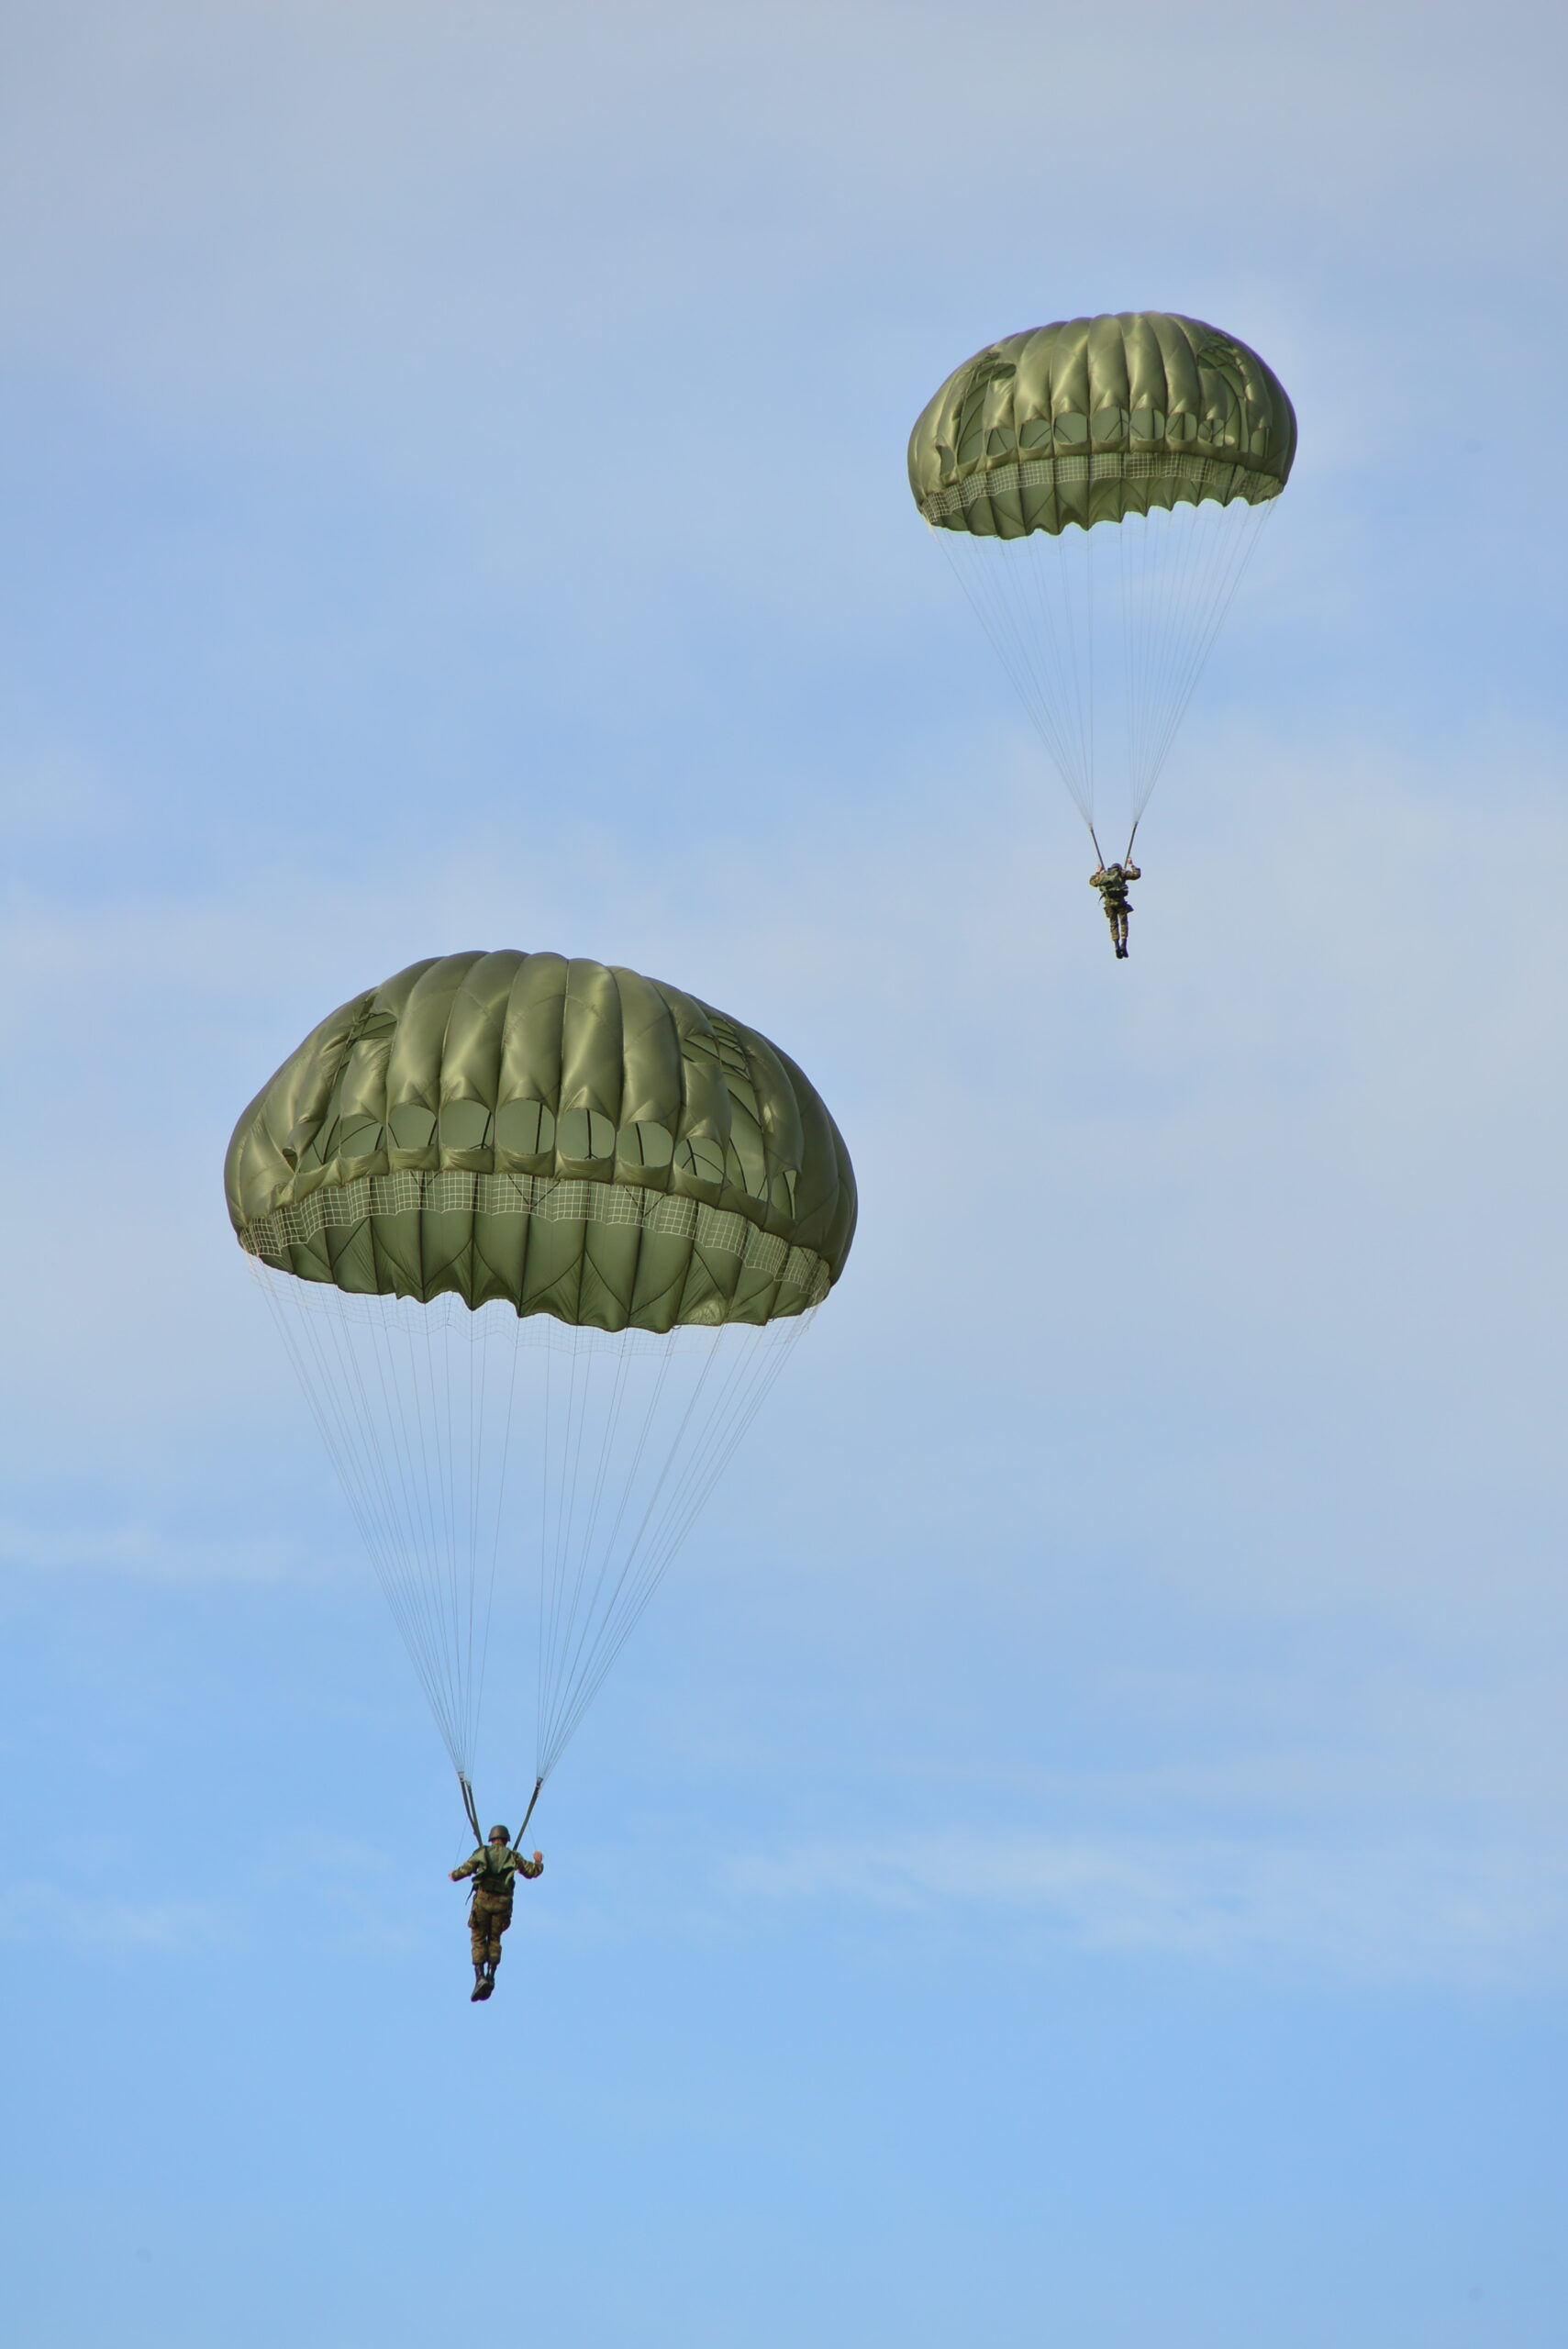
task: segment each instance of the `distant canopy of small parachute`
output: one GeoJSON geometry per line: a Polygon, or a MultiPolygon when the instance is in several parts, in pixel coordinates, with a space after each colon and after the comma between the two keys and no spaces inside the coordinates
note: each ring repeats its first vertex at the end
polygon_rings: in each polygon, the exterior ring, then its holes
{"type": "Polygon", "coordinates": [[[908,475],[917,506],[941,542],[1093,832],[1097,786],[1111,775],[1124,783],[1130,829],[1135,830],[1264,517],[1288,480],[1296,448],[1296,415],[1277,376],[1246,343],[1176,313],[1133,312],[1073,319],[1012,335],[985,348],[950,374],[916,422],[908,446],[908,475]]]}
{"type": "Polygon", "coordinates": [[[856,1191],[847,1150],[818,1094],[793,1062],[762,1036],[674,987],[591,961],[510,952],[459,953],[417,963],[330,1014],[291,1055],[239,1120],[226,1162],[228,1210],[240,1244],[255,1264],[455,1766],[472,1776],[487,1667],[506,1672],[506,1706],[535,1713],[535,1776],[542,1784],[781,1365],[786,1348],[842,1272],[855,1228],[856,1191]],[[514,1664],[526,1648],[535,1656],[530,1704],[514,1664]]]}

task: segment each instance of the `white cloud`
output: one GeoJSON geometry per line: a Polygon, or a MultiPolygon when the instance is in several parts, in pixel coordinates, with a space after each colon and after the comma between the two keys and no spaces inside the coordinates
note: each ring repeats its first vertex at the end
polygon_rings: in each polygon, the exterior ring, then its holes
{"type": "Polygon", "coordinates": [[[828,1909],[848,1925],[901,1917],[906,1931],[951,1932],[965,1939],[1009,1936],[1020,1952],[1051,1943],[1090,1952],[1161,1954],[1286,1973],[1324,1972],[1375,1983],[1514,1986],[1562,1979],[1568,1967],[1568,1871],[1551,1852],[1397,1843],[1381,1849],[1344,1836],[1318,1849],[1283,1835],[1274,1841],[1106,1840],[951,1833],[888,1842],[815,1841],[733,1862],[727,1879],[735,1900],[828,1909]]]}
{"type": "Polygon", "coordinates": [[[68,1945],[74,1954],[85,1949],[124,1954],[142,1952],[177,1955],[199,1954],[229,1945],[234,1936],[234,1919],[225,1904],[182,1898],[124,1899],[98,1886],[88,1895],[82,1887],[24,1879],[0,1896],[0,1939],[59,1948],[68,1945]]]}
{"type": "Polygon", "coordinates": [[[274,1539],[249,1541],[228,1531],[206,1541],[172,1532],[164,1525],[150,1523],[108,1527],[95,1521],[74,1527],[55,1518],[49,1525],[0,1523],[0,1567],[34,1574],[95,1574],[161,1583],[222,1582],[270,1582],[305,1576],[319,1582],[323,1569],[320,1553],[274,1539]]]}

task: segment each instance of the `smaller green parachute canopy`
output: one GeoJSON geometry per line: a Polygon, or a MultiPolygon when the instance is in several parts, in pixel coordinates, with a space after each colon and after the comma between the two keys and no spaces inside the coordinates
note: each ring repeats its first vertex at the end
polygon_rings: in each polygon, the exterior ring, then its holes
{"type": "Polygon", "coordinates": [[[922,413],[910,437],[907,469],[916,503],[933,526],[982,537],[1017,538],[1206,501],[1261,503],[1277,496],[1288,477],[1297,441],[1294,409],[1278,378],[1250,347],[1202,322],[1174,314],[1134,312],[1073,319],[1016,334],[985,348],[951,374],[922,413]]]}
{"type": "Polygon", "coordinates": [[[857,1197],[848,1152],[820,1097],[795,1063],[763,1037],[677,989],[621,968],[546,953],[466,952],[417,963],[336,1010],[301,1043],[239,1120],[225,1163],[228,1210],[242,1248],[273,1268],[348,1292],[430,1300],[443,1293],[606,1330],[762,1322],[806,1311],[840,1276],[853,1236],[857,1197]]]}

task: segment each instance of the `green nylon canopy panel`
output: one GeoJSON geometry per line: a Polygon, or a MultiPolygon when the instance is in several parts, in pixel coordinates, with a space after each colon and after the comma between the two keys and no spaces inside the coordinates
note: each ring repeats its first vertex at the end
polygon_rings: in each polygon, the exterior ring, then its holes
{"type": "Polygon", "coordinates": [[[949,376],[915,424],[907,451],[910,484],[919,510],[933,526],[977,536],[1014,539],[1205,501],[1261,503],[1277,495],[1288,477],[1297,441],[1295,411],[1278,378],[1250,347],[1204,323],[1174,314],[1134,312],[1073,319],[1013,335],[986,347],[949,376]]]}
{"type": "Polygon", "coordinates": [[[226,1186],[231,1220],[245,1251],[274,1268],[353,1293],[429,1299],[451,1293],[473,1309],[491,1300],[586,1328],[665,1332],[679,1325],[758,1324],[808,1310],[840,1277],[853,1237],[857,1196],[847,1148],[818,1095],[795,1063],[765,1038],[673,986],[589,960],[506,951],[457,953],[417,963],[333,1012],[291,1055],[239,1120],[227,1154],[226,1186]]]}

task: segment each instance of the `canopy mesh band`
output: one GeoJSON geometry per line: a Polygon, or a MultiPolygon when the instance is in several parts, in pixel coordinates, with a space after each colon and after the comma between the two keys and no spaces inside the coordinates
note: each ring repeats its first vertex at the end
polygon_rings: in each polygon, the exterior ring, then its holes
{"type": "Polygon", "coordinates": [[[540,1176],[404,1170],[317,1189],[302,1201],[275,1208],[239,1229],[240,1246],[250,1255],[288,1270],[290,1247],[307,1243],[326,1230],[351,1228],[374,1217],[422,1212],[537,1219],[551,1222],[621,1226],[657,1235],[692,1240],[699,1249],[740,1258],[742,1267],[799,1294],[801,1311],[820,1303],[831,1285],[828,1266],[818,1254],[761,1230],[745,1218],[689,1197],[588,1180],[540,1176]]]}
{"type": "Polygon", "coordinates": [[[962,481],[927,495],[919,503],[927,520],[939,524],[982,503],[1016,496],[1027,490],[1054,492],[1058,487],[1119,479],[1133,482],[1180,481],[1194,502],[1212,498],[1225,505],[1239,497],[1255,505],[1278,495],[1284,484],[1275,476],[1241,463],[1168,451],[1142,452],[1116,451],[1023,460],[975,471],[962,481]]]}

